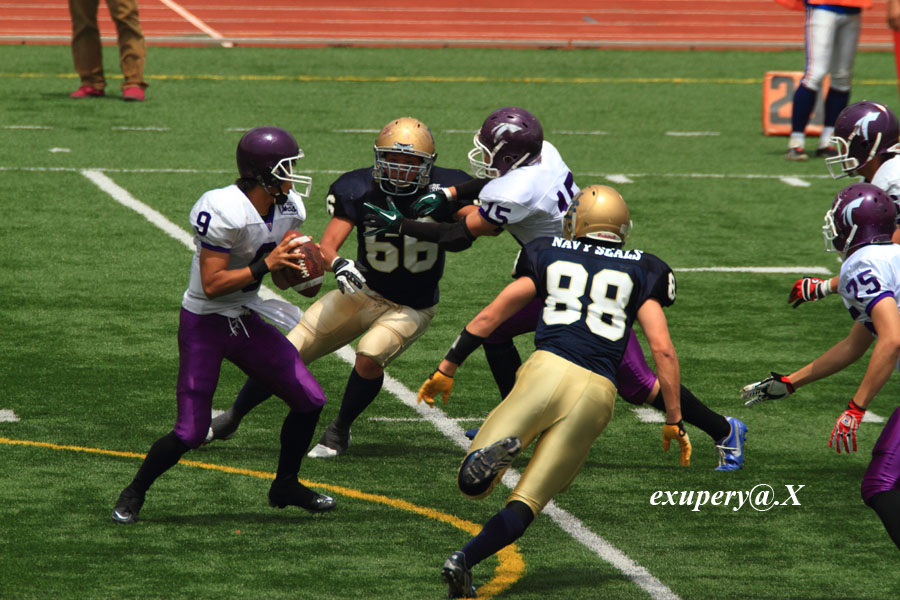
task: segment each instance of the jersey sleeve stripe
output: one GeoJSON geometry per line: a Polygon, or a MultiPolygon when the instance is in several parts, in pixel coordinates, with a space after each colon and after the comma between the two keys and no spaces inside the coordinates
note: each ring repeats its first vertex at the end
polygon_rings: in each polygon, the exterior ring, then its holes
{"type": "Polygon", "coordinates": [[[868,303],[866,307],[866,311],[867,315],[871,316],[871,312],[874,307],[878,302],[887,297],[894,298],[894,293],[891,291],[886,291],[874,298],[868,303]]]}
{"type": "Polygon", "coordinates": [[[201,247],[206,248],[204,249],[215,251],[217,252],[230,253],[231,249],[217,246],[201,241],[201,247]]]}

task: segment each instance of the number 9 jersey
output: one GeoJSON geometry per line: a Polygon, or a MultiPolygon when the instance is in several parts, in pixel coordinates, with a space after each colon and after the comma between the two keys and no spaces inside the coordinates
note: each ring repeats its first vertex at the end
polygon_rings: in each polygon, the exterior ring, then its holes
{"type": "Polygon", "coordinates": [[[609,379],[618,385],[616,375],[638,310],[647,299],[654,299],[664,307],[671,305],[676,297],[675,277],[669,266],[655,255],[635,249],[626,250],[602,245],[596,245],[579,240],[570,241],[560,237],[537,239],[525,246],[525,275],[533,279],[539,296],[544,302],[537,328],[535,340],[536,349],[548,351],[609,379]]]}

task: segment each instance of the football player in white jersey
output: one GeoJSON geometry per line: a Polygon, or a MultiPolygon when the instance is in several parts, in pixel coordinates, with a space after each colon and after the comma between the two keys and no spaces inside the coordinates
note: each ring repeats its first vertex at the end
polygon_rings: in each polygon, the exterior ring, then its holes
{"type": "MultiPolygon", "coordinates": [[[[474,147],[468,155],[476,180],[450,188],[445,188],[423,196],[412,206],[418,215],[427,214],[447,201],[479,198],[480,208],[455,225],[418,222],[406,219],[396,211],[376,209],[371,222],[374,231],[392,231],[435,242],[450,251],[465,250],[477,236],[498,235],[507,229],[522,246],[539,237],[558,235],[562,227],[562,218],[578,189],[571,172],[554,146],[544,139],[541,122],[527,110],[516,107],[505,107],[492,111],[474,137],[474,147]]],[[[502,399],[512,390],[521,361],[513,337],[535,331],[541,308],[540,300],[536,299],[495,329],[482,345],[502,399]]],[[[736,418],[722,416],[710,410],[683,385],[680,391],[685,421],[700,428],[712,438],[720,457],[716,470],[727,471],[742,469],[746,426],[736,418]]],[[[617,376],[618,392],[627,402],[638,405],[647,404],[661,411],[666,410],[658,379],[647,363],[637,337],[630,331],[628,344],[617,376]]],[[[689,466],[691,446],[688,442],[682,446],[681,465],[689,466]]],[[[520,255],[517,259],[513,276],[521,276],[520,255]]],[[[452,379],[443,383],[452,387],[452,379]]]]}
{"type": "MultiPolygon", "coordinates": [[[[883,104],[870,101],[860,101],[849,106],[840,113],[835,124],[834,137],[830,140],[837,150],[836,156],[824,160],[834,180],[850,176],[861,176],[864,182],[871,183],[884,190],[895,203],[900,203],[900,123],[893,111],[883,104]]],[[[794,308],[805,302],[819,300],[831,294],[837,289],[838,275],[828,280],[815,277],[805,277],[795,281],[788,299],[794,308]]],[[[895,243],[900,243],[900,228],[893,238],[895,243]]]]}
{"type": "Polygon", "coordinates": [[[293,173],[294,164],[304,156],[292,134],[279,127],[260,127],[249,130],[239,141],[236,153],[239,177],[235,184],[204,193],[189,213],[196,249],[192,261],[190,281],[183,298],[178,334],[179,366],[176,394],[178,411],[174,429],[153,444],[132,482],[121,493],[112,512],[112,521],[125,524],[136,523],[149,486],[188,451],[203,444],[210,426],[212,401],[223,360],[227,359],[268,386],[291,408],[281,428],[281,447],[276,476],[268,492],[269,505],[281,508],[291,504],[315,513],[333,509],[336,501],[297,482],[302,457],[309,447],[326,396],[291,344],[276,327],[260,318],[261,314],[286,322],[295,307],[276,301],[262,302],[257,293],[265,274],[287,268],[300,268],[288,259],[297,241],[281,241],[287,230],[300,228],[306,216],[303,199],[309,195],[311,178],[293,173]]]}
{"type": "MultiPolygon", "coordinates": [[[[741,394],[749,407],[762,401],[786,397],[800,387],[838,372],[861,358],[875,341],[865,374],[849,403],[834,425],[828,445],[840,453],[842,446],[847,453],[857,450],[856,432],[870,402],[891,376],[900,358],[900,312],[897,307],[900,296],[900,246],[890,242],[896,229],[897,205],[880,187],[866,183],[857,183],[844,188],[836,196],[831,209],[826,214],[823,232],[831,250],[838,250],[844,258],[840,271],[838,290],[854,322],[847,336],[809,364],[786,376],[773,375],[744,387],[741,394]]],[[[893,541],[900,549],[900,408],[896,408],[872,449],[872,459],[863,478],[861,492],[863,501],[876,511],[893,541]]]]}
{"type": "MultiPolygon", "coordinates": [[[[385,368],[427,330],[436,312],[439,296],[438,284],[443,272],[446,252],[436,244],[393,234],[368,235],[364,223],[369,206],[400,206],[404,214],[413,215],[410,206],[417,196],[431,189],[461,184],[471,179],[464,171],[435,166],[435,143],[429,128],[417,119],[406,117],[390,121],[377,136],[374,148],[374,165],[344,173],[330,186],[326,202],[331,217],[320,242],[323,257],[334,273],[339,287],[320,298],[305,312],[300,322],[288,335],[306,364],[331,353],[358,338],[355,361],[346,386],[338,415],[328,426],[308,456],[316,458],[331,458],[343,454],[350,447],[352,423],[375,399],[382,387],[385,368]],[[355,228],[358,252],[355,260],[339,256],[339,250],[355,228]]],[[[212,421],[209,439],[226,439],[234,434],[244,416],[272,393],[262,382],[250,377],[230,409],[212,421]]],[[[473,207],[445,205],[426,220],[450,224],[473,207]]]]}

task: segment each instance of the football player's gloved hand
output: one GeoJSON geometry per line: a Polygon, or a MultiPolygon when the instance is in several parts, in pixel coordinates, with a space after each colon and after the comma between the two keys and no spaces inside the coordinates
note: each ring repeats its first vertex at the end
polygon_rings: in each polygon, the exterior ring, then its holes
{"type": "Polygon", "coordinates": [[[666,424],[663,429],[662,440],[664,451],[668,451],[672,440],[675,440],[679,444],[681,453],[680,458],[680,465],[686,467],[690,465],[690,460],[692,448],[689,436],[683,427],[683,424],[680,420],[677,424],[666,424]]]}
{"type": "Polygon", "coordinates": [[[837,420],[832,432],[828,446],[831,447],[837,439],[836,452],[841,453],[841,443],[843,442],[846,452],[850,453],[850,446],[849,442],[852,438],[852,451],[856,453],[857,447],[856,432],[864,415],[866,410],[859,407],[851,400],[847,408],[837,420]]]}
{"type": "Polygon", "coordinates": [[[439,188],[438,190],[424,195],[416,200],[411,207],[414,215],[418,218],[424,217],[429,215],[442,206],[446,202],[450,200],[450,193],[448,188],[439,188]]]}
{"type": "Polygon", "coordinates": [[[447,375],[436,369],[435,372],[423,383],[418,392],[417,397],[417,403],[424,401],[431,406],[434,406],[434,401],[437,396],[441,396],[445,405],[449,400],[454,381],[452,376],[447,375]]]}
{"type": "Polygon", "coordinates": [[[335,276],[338,287],[342,294],[352,293],[363,288],[366,280],[357,268],[354,261],[341,257],[336,257],[331,266],[335,276]]]}
{"type": "Polygon", "coordinates": [[[793,308],[797,308],[801,304],[808,301],[817,301],[834,292],[831,288],[830,280],[825,280],[815,277],[805,277],[795,282],[790,293],[789,299],[789,303],[793,303],[793,308]]]}
{"type": "Polygon", "coordinates": [[[366,236],[373,236],[383,232],[388,233],[399,233],[401,223],[404,217],[402,213],[398,210],[392,200],[388,199],[388,208],[381,208],[365,201],[364,205],[372,212],[367,214],[363,223],[367,227],[366,236]],[[370,230],[367,228],[375,228],[370,230]]]}
{"type": "Polygon", "coordinates": [[[794,392],[794,387],[788,378],[775,372],[771,372],[771,376],[765,379],[747,385],[742,388],[741,398],[747,400],[744,404],[748,407],[763,401],[784,398],[794,392]]]}

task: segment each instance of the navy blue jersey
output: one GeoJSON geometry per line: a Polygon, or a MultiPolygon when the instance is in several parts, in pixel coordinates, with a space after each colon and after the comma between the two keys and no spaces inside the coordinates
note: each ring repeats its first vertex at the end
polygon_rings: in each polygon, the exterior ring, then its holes
{"type": "Polygon", "coordinates": [[[535,343],[536,349],[549,351],[616,382],[615,376],[624,353],[629,334],[638,310],[646,300],[653,298],[665,307],[674,303],[676,292],[675,277],[667,264],[654,255],[638,250],[625,250],[567,240],[558,237],[537,238],[523,248],[528,261],[526,275],[534,280],[539,296],[545,301],[536,331],[535,343]]]}
{"type": "MultiPolygon", "coordinates": [[[[329,214],[352,221],[356,227],[358,248],[356,261],[369,287],[391,301],[418,309],[428,308],[438,303],[439,297],[438,283],[443,273],[445,254],[438,244],[396,234],[381,233],[375,236],[365,236],[364,220],[369,210],[364,205],[365,201],[380,207],[387,207],[388,197],[405,216],[414,218],[410,206],[422,194],[444,187],[450,187],[472,179],[469,175],[460,170],[435,167],[431,170],[431,182],[426,191],[408,196],[389,196],[383,192],[374,180],[371,167],[351,171],[340,176],[330,187],[327,200],[329,214]]],[[[429,221],[454,222],[454,215],[448,210],[440,210],[421,220],[429,221]]]]}

